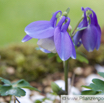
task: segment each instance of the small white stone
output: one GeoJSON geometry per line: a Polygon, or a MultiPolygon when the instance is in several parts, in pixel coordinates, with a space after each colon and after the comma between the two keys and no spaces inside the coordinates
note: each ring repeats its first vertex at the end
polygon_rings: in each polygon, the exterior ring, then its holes
{"type": "MultiPolygon", "coordinates": [[[[76,87],[72,86],[71,88],[71,92],[70,90],[70,86],[71,82],[69,81],[71,81],[69,77],[68,79],[68,88],[70,93],[68,94],[74,95],[75,94],[80,95],[80,92],[76,87]]],[[[58,86],[64,90],[65,90],[65,81],[61,80],[58,80],[54,82],[58,85],[58,86]]]]}
{"type": "Polygon", "coordinates": [[[65,81],[61,80],[56,80],[55,82],[58,86],[64,90],[65,90],[65,81]]]}
{"type": "MultiPolygon", "coordinates": [[[[81,93],[76,87],[72,86],[71,88],[71,92],[69,88],[69,95],[80,95],[81,93]]],[[[69,87],[70,89],[70,86],[69,87]]]]}
{"type": "Polygon", "coordinates": [[[45,101],[41,103],[53,103],[53,101],[49,100],[45,100],[45,101]]]}
{"type": "Polygon", "coordinates": [[[47,93],[46,96],[48,98],[53,101],[53,100],[58,99],[56,100],[60,100],[60,97],[58,96],[53,95],[49,93],[47,93]]]}
{"type": "Polygon", "coordinates": [[[97,72],[104,72],[104,67],[97,64],[96,66],[95,64],[95,70],[96,68],[97,72]]]}
{"type": "Polygon", "coordinates": [[[36,100],[41,100],[46,97],[43,96],[41,95],[33,95],[31,98],[31,99],[34,103],[36,100]]]}
{"type": "Polygon", "coordinates": [[[96,78],[99,79],[101,79],[101,77],[96,74],[91,74],[85,79],[86,85],[90,85],[91,82],[92,84],[92,80],[96,78]]]}

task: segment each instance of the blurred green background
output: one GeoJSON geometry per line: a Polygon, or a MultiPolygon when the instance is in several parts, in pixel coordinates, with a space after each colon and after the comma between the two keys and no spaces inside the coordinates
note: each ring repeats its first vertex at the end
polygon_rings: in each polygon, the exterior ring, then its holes
{"type": "MultiPolygon", "coordinates": [[[[9,44],[19,43],[19,44],[23,43],[21,41],[22,39],[25,35],[24,28],[30,23],[34,21],[43,20],[50,20],[52,13],[58,10],[60,10],[64,11],[69,7],[70,7],[70,11],[69,16],[71,19],[71,26],[74,28],[76,24],[82,15],[81,7],[89,7],[93,9],[96,12],[100,26],[103,27],[104,23],[104,0],[0,0],[0,46],[5,46],[9,44]]],[[[36,40],[34,39],[27,42],[28,43],[36,45],[36,40]]]]}

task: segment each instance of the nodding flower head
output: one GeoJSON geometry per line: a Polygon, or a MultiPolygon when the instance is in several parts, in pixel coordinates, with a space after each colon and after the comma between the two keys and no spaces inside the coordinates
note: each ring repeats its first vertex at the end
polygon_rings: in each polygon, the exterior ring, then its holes
{"type": "Polygon", "coordinates": [[[27,35],[24,37],[22,41],[24,42],[29,40],[33,38],[39,39],[37,43],[40,48],[40,50],[46,53],[50,53],[50,52],[54,53],[58,53],[59,57],[64,61],[70,58],[71,57],[75,59],[76,57],[75,47],[74,46],[70,36],[69,35],[67,31],[68,27],[70,23],[70,18],[63,16],[62,17],[56,26],[57,18],[57,14],[60,12],[62,15],[62,11],[58,11],[54,13],[50,21],[37,21],[30,24],[25,28],[25,31],[27,35]]]}
{"type": "Polygon", "coordinates": [[[100,46],[101,36],[101,29],[98,23],[97,17],[96,14],[91,8],[87,7],[86,8],[82,8],[83,14],[84,12],[84,17],[82,21],[81,22],[78,27],[81,28],[86,27],[86,29],[79,31],[74,35],[73,39],[76,46],[77,46],[79,42],[83,42],[82,43],[87,51],[89,51],[89,52],[94,50],[96,48],[98,50],[100,46]],[[86,13],[88,10],[92,12],[91,14],[87,15],[87,13],[86,13]]]}

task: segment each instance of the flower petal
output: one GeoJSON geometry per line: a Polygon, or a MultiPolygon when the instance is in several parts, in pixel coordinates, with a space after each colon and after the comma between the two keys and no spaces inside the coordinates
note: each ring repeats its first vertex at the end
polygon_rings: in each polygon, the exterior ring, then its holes
{"type": "Polygon", "coordinates": [[[42,48],[47,50],[53,53],[56,53],[56,51],[53,37],[49,37],[51,38],[39,39],[37,43],[39,47],[43,47],[42,48]]]}
{"type": "Polygon", "coordinates": [[[70,57],[72,53],[72,44],[71,39],[68,33],[66,32],[61,32],[59,28],[58,27],[55,29],[54,36],[54,40],[56,49],[58,54],[60,58],[64,61],[70,58],[70,57]]]}
{"type": "Polygon", "coordinates": [[[68,19],[66,23],[62,26],[61,31],[67,31],[68,27],[70,23],[70,18],[66,17],[66,19],[68,19]]]}
{"type": "Polygon", "coordinates": [[[91,24],[95,26],[96,26],[97,32],[96,31],[97,37],[96,49],[98,50],[100,46],[101,38],[101,29],[98,23],[97,18],[97,17],[94,11],[93,10],[93,15],[90,15],[91,20],[91,24]]]}
{"type": "Polygon", "coordinates": [[[53,36],[54,32],[54,28],[52,26],[50,21],[38,21],[34,22],[28,25],[25,29],[25,31],[30,37],[39,39],[43,38],[47,38],[53,36]]]}
{"type": "Polygon", "coordinates": [[[83,33],[82,38],[82,42],[87,51],[89,51],[89,52],[94,50],[95,46],[96,46],[97,38],[97,33],[96,35],[97,31],[97,30],[95,26],[91,25],[89,25],[83,33]]]}
{"type": "Polygon", "coordinates": [[[76,46],[78,45],[78,43],[80,40],[82,36],[83,32],[83,30],[78,32],[74,35],[73,39],[76,46]]]}
{"type": "Polygon", "coordinates": [[[57,26],[58,27],[61,29],[62,25],[65,21],[66,17],[64,15],[58,23],[57,26]]]}
{"type": "Polygon", "coordinates": [[[59,9],[59,11],[56,11],[53,15],[50,21],[51,21],[52,25],[53,27],[55,23],[56,25],[57,15],[60,11],[60,15],[61,17],[62,13],[59,9]]]}
{"type": "Polygon", "coordinates": [[[40,50],[45,53],[51,53],[51,52],[47,50],[40,47],[39,48],[40,50]]]}
{"type": "Polygon", "coordinates": [[[25,42],[33,38],[27,35],[22,39],[22,42],[25,42]]]}
{"type": "Polygon", "coordinates": [[[92,11],[92,14],[90,14],[91,22],[93,25],[98,26],[98,22],[96,14],[91,8],[87,7],[86,7],[84,11],[86,12],[88,10],[92,11]]]}
{"type": "MultiPolygon", "coordinates": [[[[97,31],[97,43],[96,43],[96,49],[98,50],[100,46],[100,43],[101,43],[101,32],[100,29],[97,31]]],[[[100,28],[100,27],[99,27],[100,28]]]]}
{"type": "Polygon", "coordinates": [[[72,53],[71,58],[76,59],[76,51],[72,41],[71,39],[72,45],[72,53]]]}

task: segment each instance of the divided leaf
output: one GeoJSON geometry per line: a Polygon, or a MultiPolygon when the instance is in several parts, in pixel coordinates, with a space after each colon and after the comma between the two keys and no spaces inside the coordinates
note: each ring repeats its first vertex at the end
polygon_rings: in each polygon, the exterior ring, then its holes
{"type": "Polygon", "coordinates": [[[86,91],[82,91],[81,94],[82,95],[94,95],[98,92],[91,90],[84,90],[86,91]]]}
{"type": "MultiPolygon", "coordinates": [[[[88,94],[92,95],[97,94],[102,94],[103,96],[104,92],[104,81],[99,79],[93,79],[92,82],[94,82],[89,85],[91,86],[81,86],[89,89],[91,90],[83,91],[82,90],[82,95],[90,95],[88,94]]],[[[103,77],[104,77],[104,72],[98,72],[98,74],[103,77]]]]}
{"type": "Polygon", "coordinates": [[[13,86],[16,86],[22,88],[26,88],[32,90],[33,90],[41,92],[36,88],[32,87],[28,82],[23,79],[22,79],[18,81],[14,83],[13,82],[13,86]]]}
{"type": "Polygon", "coordinates": [[[0,78],[3,83],[11,85],[11,82],[8,80],[1,77],[0,78]]]}
{"type": "Polygon", "coordinates": [[[22,89],[18,87],[6,86],[1,86],[0,88],[0,92],[1,96],[5,96],[10,95],[19,96],[17,97],[25,96],[25,91],[22,89]]]}
{"type": "Polygon", "coordinates": [[[28,82],[23,79],[20,80],[14,83],[12,83],[8,80],[6,79],[2,79],[4,78],[0,77],[1,81],[4,82],[4,85],[0,85],[0,95],[3,96],[11,95],[18,96],[18,97],[25,96],[26,93],[25,92],[22,88],[26,88],[32,90],[33,90],[41,92],[36,88],[32,87],[28,82]]]}
{"type": "Polygon", "coordinates": [[[90,88],[91,86],[92,90],[97,91],[97,90],[100,91],[104,91],[104,81],[103,81],[99,79],[93,79],[92,82],[94,82],[90,84],[90,88]]]}

